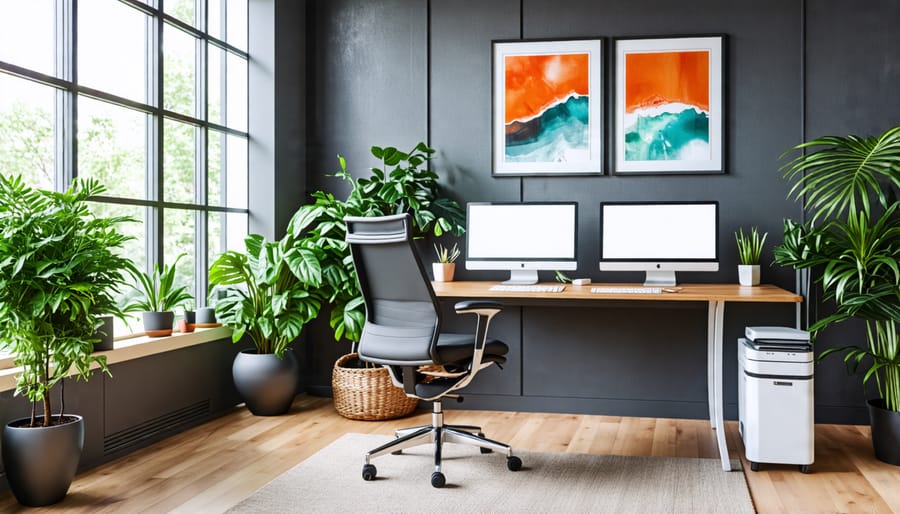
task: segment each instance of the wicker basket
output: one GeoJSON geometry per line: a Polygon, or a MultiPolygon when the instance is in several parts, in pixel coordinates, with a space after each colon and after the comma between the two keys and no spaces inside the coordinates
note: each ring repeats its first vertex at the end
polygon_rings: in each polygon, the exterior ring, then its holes
{"type": "Polygon", "coordinates": [[[406,396],[402,389],[395,386],[391,381],[388,370],[380,366],[372,368],[346,368],[345,364],[359,356],[356,352],[340,357],[335,363],[333,371],[332,384],[335,409],[341,415],[350,419],[372,421],[391,419],[410,415],[415,409],[419,400],[406,396]]]}

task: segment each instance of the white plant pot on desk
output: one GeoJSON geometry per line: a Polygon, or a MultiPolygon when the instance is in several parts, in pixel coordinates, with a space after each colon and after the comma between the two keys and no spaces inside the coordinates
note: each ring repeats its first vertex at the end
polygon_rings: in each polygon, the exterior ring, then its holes
{"type": "Polygon", "coordinates": [[[455,268],[455,263],[432,263],[434,280],[440,282],[446,282],[453,281],[453,279],[455,268]]]}
{"type": "Polygon", "coordinates": [[[760,265],[738,265],[739,284],[743,286],[755,286],[760,284],[760,265]]]}

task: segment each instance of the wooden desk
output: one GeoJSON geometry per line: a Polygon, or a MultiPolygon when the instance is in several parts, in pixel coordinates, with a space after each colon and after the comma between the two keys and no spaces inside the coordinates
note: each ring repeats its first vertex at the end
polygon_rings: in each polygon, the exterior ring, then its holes
{"type": "MultiPolygon", "coordinates": [[[[594,284],[583,286],[566,285],[564,291],[557,293],[491,291],[490,287],[498,283],[489,281],[458,281],[454,282],[432,282],[433,288],[437,296],[450,299],[488,298],[514,305],[527,305],[531,303],[576,304],[582,305],[587,302],[604,301],[683,301],[704,302],[708,303],[707,332],[707,384],[710,422],[713,429],[724,426],[723,367],[723,349],[724,307],[726,302],[797,303],[803,302],[801,296],[773,285],[763,285],[751,287],[740,286],[736,284],[681,284],[679,292],[654,294],[599,294],[590,292],[591,287],[606,286],[640,287],[640,284],[594,284]]],[[[717,441],[723,470],[730,471],[732,467],[730,462],[724,429],[717,431],[717,441]]],[[[554,283],[545,283],[541,285],[559,285],[554,283]]]]}

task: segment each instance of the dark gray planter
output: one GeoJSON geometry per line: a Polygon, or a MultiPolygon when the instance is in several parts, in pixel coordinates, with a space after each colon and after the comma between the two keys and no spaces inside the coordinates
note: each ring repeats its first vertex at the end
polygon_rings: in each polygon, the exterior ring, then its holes
{"type": "Polygon", "coordinates": [[[876,457],[882,461],[900,467],[900,413],[886,409],[886,403],[882,398],[867,401],[869,412],[873,444],[876,457]]]}
{"type": "Polygon", "coordinates": [[[299,366],[292,350],[287,349],[283,359],[279,359],[273,354],[257,354],[255,350],[245,350],[238,353],[233,362],[233,377],[236,388],[244,399],[248,408],[254,415],[263,416],[281,415],[289,410],[296,392],[299,378],[299,366]]]}
{"type": "Polygon", "coordinates": [[[11,421],[4,428],[2,436],[3,462],[10,488],[19,503],[26,506],[36,507],[57,503],[65,497],[77,470],[84,443],[84,424],[82,416],[70,415],[63,415],[77,420],[58,426],[30,428],[16,426],[23,422],[27,424],[28,418],[11,421]]]}
{"type": "Polygon", "coordinates": [[[210,307],[204,307],[196,310],[196,324],[212,324],[217,322],[214,308],[210,307]]]}
{"type": "Polygon", "coordinates": [[[160,337],[169,336],[173,333],[174,317],[174,312],[169,311],[167,312],[143,312],[142,317],[145,334],[149,337],[160,337]]]}
{"type": "Polygon", "coordinates": [[[103,321],[103,325],[96,330],[94,337],[100,339],[100,341],[94,344],[94,351],[104,351],[114,349],[114,317],[110,315],[106,316],[99,316],[99,320],[103,321]]]}

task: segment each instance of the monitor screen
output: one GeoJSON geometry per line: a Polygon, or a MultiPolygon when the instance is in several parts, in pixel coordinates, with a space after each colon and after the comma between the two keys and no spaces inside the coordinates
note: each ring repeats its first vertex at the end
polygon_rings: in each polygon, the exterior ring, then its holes
{"type": "Polygon", "coordinates": [[[542,202],[538,203],[467,203],[466,260],[466,270],[510,270],[510,279],[505,283],[534,283],[538,281],[537,270],[573,270],[577,268],[576,254],[577,224],[577,202],[542,202]]]}
{"type": "Polygon", "coordinates": [[[600,269],[606,271],[647,271],[646,285],[675,285],[675,271],[718,271],[718,201],[702,202],[606,202],[601,204],[600,221],[600,269]]]}

